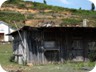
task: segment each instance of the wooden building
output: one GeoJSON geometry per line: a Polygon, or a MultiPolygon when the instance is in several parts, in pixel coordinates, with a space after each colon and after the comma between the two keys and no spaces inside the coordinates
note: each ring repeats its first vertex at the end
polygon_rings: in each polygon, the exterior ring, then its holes
{"type": "Polygon", "coordinates": [[[14,32],[8,35],[12,35],[14,37],[13,46],[13,53],[15,57],[15,61],[19,63],[20,64],[30,63],[33,64],[44,64],[58,62],[63,62],[68,60],[73,61],[86,61],[88,60],[88,56],[89,52],[95,50],[96,48],[96,28],[88,27],[37,27],[39,28],[33,27],[25,26],[19,30],[14,32]]]}

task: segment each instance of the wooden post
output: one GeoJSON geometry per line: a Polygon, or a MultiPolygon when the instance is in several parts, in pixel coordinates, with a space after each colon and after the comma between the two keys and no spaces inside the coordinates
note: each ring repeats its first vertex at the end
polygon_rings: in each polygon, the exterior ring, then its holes
{"type": "Polygon", "coordinates": [[[42,35],[43,39],[42,37],[42,64],[44,64],[44,51],[43,53],[44,45],[43,47],[44,39],[44,30],[42,33],[43,37],[42,35]]]}

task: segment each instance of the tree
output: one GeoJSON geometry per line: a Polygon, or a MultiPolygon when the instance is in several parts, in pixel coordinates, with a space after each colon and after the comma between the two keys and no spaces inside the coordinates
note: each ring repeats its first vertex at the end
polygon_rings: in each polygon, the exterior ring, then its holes
{"type": "Polygon", "coordinates": [[[91,5],[91,10],[94,11],[95,10],[95,6],[93,2],[91,5]]]}
{"type": "Polygon", "coordinates": [[[80,10],[82,10],[81,6],[79,9],[80,10]]]}
{"type": "Polygon", "coordinates": [[[44,4],[47,4],[46,0],[43,0],[44,4]]]}

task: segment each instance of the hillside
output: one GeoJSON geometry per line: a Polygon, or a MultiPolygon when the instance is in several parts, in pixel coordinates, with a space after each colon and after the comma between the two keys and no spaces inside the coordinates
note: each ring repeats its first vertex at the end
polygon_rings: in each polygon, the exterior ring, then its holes
{"type": "Polygon", "coordinates": [[[10,24],[11,24],[12,27],[16,27],[14,26],[14,22],[20,27],[24,26],[25,25],[31,26],[33,27],[37,27],[46,26],[44,25],[49,23],[52,25],[50,26],[55,26],[57,27],[62,26],[60,27],[67,26],[77,26],[82,27],[82,23],[83,19],[87,19],[88,20],[87,24],[89,25],[87,26],[94,27],[96,26],[96,11],[92,11],[77,9],[79,10],[74,9],[70,9],[61,7],[48,5],[36,2],[26,2],[22,1],[18,3],[13,3],[5,2],[2,6],[2,8],[0,10],[0,20],[4,21],[10,24]]]}

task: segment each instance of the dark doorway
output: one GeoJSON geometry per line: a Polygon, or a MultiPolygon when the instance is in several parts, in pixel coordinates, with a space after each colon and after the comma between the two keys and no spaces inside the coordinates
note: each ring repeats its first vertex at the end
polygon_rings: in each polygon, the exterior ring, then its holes
{"type": "Polygon", "coordinates": [[[83,57],[84,53],[83,55],[83,47],[82,40],[76,39],[75,38],[72,42],[71,47],[72,47],[70,52],[70,56],[73,61],[83,61],[84,60],[83,57]]]}
{"type": "Polygon", "coordinates": [[[47,62],[58,62],[59,60],[59,51],[57,50],[47,50],[47,52],[46,50],[44,54],[47,62]]]}
{"type": "Polygon", "coordinates": [[[4,41],[4,33],[0,33],[0,41],[4,41]]]}

